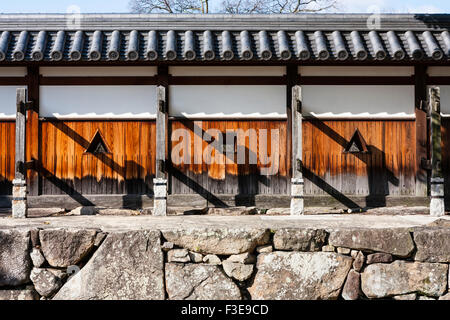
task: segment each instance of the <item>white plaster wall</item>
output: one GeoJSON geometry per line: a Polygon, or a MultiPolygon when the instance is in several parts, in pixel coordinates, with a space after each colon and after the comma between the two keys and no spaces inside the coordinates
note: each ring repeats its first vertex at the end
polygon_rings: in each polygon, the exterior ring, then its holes
{"type": "Polygon", "coordinates": [[[286,74],[285,67],[279,66],[256,66],[252,67],[236,66],[215,66],[211,67],[183,66],[179,66],[175,67],[169,67],[169,73],[174,76],[282,76],[286,74]]]}
{"type": "Polygon", "coordinates": [[[349,66],[342,67],[336,66],[302,66],[298,68],[298,72],[303,76],[387,76],[410,76],[414,75],[414,67],[386,67],[382,66],[378,67],[374,67],[368,66],[369,67],[349,66]]]}
{"type": "Polygon", "coordinates": [[[429,76],[450,76],[450,67],[444,67],[440,66],[438,67],[428,67],[427,72],[429,76]]]}
{"type": "Polygon", "coordinates": [[[40,67],[40,74],[46,77],[67,77],[71,76],[76,77],[82,77],[105,76],[113,77],[118,76],[152,76],[156,75],[157,71],[157,67],[128,67],[119,66],[115,67],[40,67]]]}
{"type": "Polygon", "coordinates": [[[23,77],[27,75],[27,68],[25,67],[0,67],[0,77],[23,77]]]}
{"type": "Polygon", "coordinates": [[[40,116],[46,117],[69,118],[152,118],[156,117],[156,86],[41,86],[40,91],[40,116]]]}
{"type": "Polygon", "coordinates": [[[317,117],[336,118],[383,118],[387,117],[392,118],[414,118],[414,86],[328,86],[318,86],[302,86],[303,110],[304,115],[309,115],[317,117]]]}
{"type": "Polygon", "coordinates": [[[0,119],[14,119],[16,115],[16,89],[19,88],[26,88],[26,86],[0,86],[0,119]]]}
{"type": "Polygon", "coordinates": [[[247,85],[243,86],[229,85],[192,86],[186,85],[184,86],[171,86],[169,91],[170,115],[175,116],[212,118],[214,117],[237,118],[241,117],[268,118],[282,118],[286,117],[286,90],[285,86],[265,86],[247,85]]]}

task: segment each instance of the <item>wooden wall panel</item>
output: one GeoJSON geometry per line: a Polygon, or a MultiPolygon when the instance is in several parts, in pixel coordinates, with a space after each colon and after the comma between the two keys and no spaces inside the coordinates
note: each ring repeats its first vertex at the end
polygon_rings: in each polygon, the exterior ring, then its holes
{"type": "Polygon", "coordinates": [[[156,129],[154,121],[43,121],[41,125],[42,137],[42,172],[43,176],[42,189],[42,194],[152,194],[152,188],[155,164],[155,141],[156,129]],[[110,150],[110,154],[89,154],[84,152],[97,131],[99,130],[110,150]]]}
{"type": "MultiPolygon", "coordinates": [[[[178,165],[174,164],[171,170],[172,180],[172,194],[181,194],[199,193],[204,194],[242,194],[246,195],[259,194],[287,194],[289,190],[289,169],[287,164],[286,143],[287,134],[286,121],[282,120],[251,120],[227,121],[211,120],[205,121],[181,120],[172,120],[171,125],[171,132],[183,128],[190,137],[190,164],[182,163],[178,165]],[[209,142],[199,137],[194,138],[194,126],[200,127],[203,135],[210,129],[217,129],[222,132],[224,138],[227,130],[233,131],[240,129],[245,132],[249,129],[254,129],[258,136],[261,129],[266,129],[269,143],[268,148],[268,156],[271,156],[270,150],[271,130],[279,130],[279,169],[277,174],[272,176],[261,175],[260,169],[265,166],[261,164],[259,156],[257,164],[251,165],[248,158],[250,151],[258,155],[260,147],[259,140],[257,146],[251,146],[248,139],[238,141],[238,145],[246,147],[246,164],[237,165],[236,160],[226,161],[226,154],[220,155],[224,159],[222,164],[206,164],[204,160],[199,164],[195,164],[194,157],[201,157],[209,142]],[[201,139],[201,148],[194,149],[194,139],[201,139]]],[[[173,154],[174,163],[178,163],[176,157],[180,158],[184,155],[173,154]]],[[[171,145],[172,149],[180,142],[172,141],[171,145]]],[[[213,156],[218,152],[214,150],[213,156]]]]}
{"type": "Polygon", "coordinates": [[[305,195],[316,195],[329,194],[337,196],[344,195],[352,195],[381,197],[389,195],[394,196],[415,195],[415,132],[414,121],[383,121],[379,120],[367,121],[346,121],[342,120],[324,121],[316,119],[304,121],[303,135],[305,184],[305,195]],[[359,129],[369,148],[370,154],[347,154],[342,152],[356,129],[359,129]]]}
{"type": "Polygon", "coordinates": [[[15,160],[14,161],[15,153],[15,121],[0,121],[0,195],[12,195],[12,182],[14,178],[15,160]]]}

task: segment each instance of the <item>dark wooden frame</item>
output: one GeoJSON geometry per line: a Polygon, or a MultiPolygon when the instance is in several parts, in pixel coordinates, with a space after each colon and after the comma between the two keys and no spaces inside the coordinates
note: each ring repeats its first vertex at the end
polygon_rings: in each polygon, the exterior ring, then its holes
{"type": "MultiPolygon", "coordinates": [[[[295,83],[301,85],[414,85],[415,81],[415,77],[394,77],[382,76],[378,77],[370,76],[366,77],[360,76],[356,77],[352,76],[341,76],[337,77],[333,76],[306,76],[296,75],[297,79],[293,80],[292,75],[286,76],[201,76],[197,77],[193,76],[172,76],[168,75],[167,78],[170,85],[251,85],[285,85],[289,83],[295,83]]],[[[106,85],[157,85],[160,83],[159,76],[143,77],[44,77],[40,76],[40,84],[45,86],[106,85]]],[[[450,82],[450,77],[429,78],[440,83],[447,81],[450,82]]],[[[4,79],[5,84],[18,85],[21,81],[10,79],[4,79]]],[[[2,78],[0,78],[0,85],[2,85],[2,78]]],[[[23,84],[28,83],[24,80],[23,84]]]]}
{"type": "Polygon", "coordinates": [[[427,76],[427,84],[430,85],[450,85],[450,76],[427,76]]]}
{"type": "Polygon", "coordinates": [[[27,76],[25,77],[0,77],[0,86],[12,86],[14,85],[23,86],[28,84],[28,78],[27,76]]]}

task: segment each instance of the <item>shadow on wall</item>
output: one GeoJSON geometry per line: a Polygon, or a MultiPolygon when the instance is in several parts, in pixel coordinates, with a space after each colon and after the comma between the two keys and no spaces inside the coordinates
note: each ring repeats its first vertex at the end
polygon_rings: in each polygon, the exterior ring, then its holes
{"type": "MultiPolygon", "coordinates": [[[[67,180],[58,178],[51,172],[39,164],[37,168],[41,176],[51,183],[60,193],[69,195],[73,199],[83,206],[91,206],[95,204],[85,197],[86,194],[125,194],[123,198],[123,207],[127,207],[131,206],[141,207],[142,201],[139,202],[140,197],[128,197],[129,194],[145,194],[149,196],[153,196],[152,183],[153,177],[126,179],[119,183],[116,179],[102,179],[99,183],[96,177],[83,177],[77,181],[67,180]],[[111,184],[108,188],[104,186],[105,182],[111,184]],[[84,189],[89,190],[89,192],[79,192],[84,189]],[[105,181],[107,180],[115,180],[113,181],[105,181]]],[[[127,172],[137,172],[137,177],[144,171],[143,167],[133,160],[126,160],[124,166],[122,166],[107,156],[101,153],[97,154],[94,153],[89,155],[94,157],[103,164],[108,167],[119,176],[126,177],[127,172]]],[[[54,122],[49,122],[56,128],[72,139],[84,149],[89,148],[90,142],[62,122],[58,122],[58,126],[54,122]]]]}
{"type": "Polygon", "coordinates": [[[12,193],[12,181],[8,180],[7,178],[0,174],[0,195],[11,195],[12,193]]]}
{"type": "MultiPolygon", "coordinates": [[[[271,181],[268,177],[258,173],[258,166],[255,164],[248,164],[251,157],[257,158],[257,156],[249,149],[245,146],[240,145],[236,148],[244,148],[245,158],[245,164],[237,164],[237,181],[239,193],[235,197],[235,205],[255,206],[255,197],[260,183],[266,186],[270,186],[271,181]],[[254,192],[250,193],[246,190],[255,190],[254,192]]],[[[203,197],[217,207],[227,207],[229,206],[208,190],[179,170],[170,165],[168,173],[203,197]]],[[[204,129],[196,125],[194,121],[187,118],[179,119],[187,129],[188,128],[194,134],[198,133],[202,139],[208,135],[204,129]]],[[[221,153],[227,157],[229,156],[224,148],[221,153]]],[[[236,163],[234,156],[233,159],[229,158],[228,159],[236,163]]]]}
{"type": "MultiPolygon", "coordinates": [[[[386,159],[385,152],[372,145],[368,145],[369,154],[364,154],[356,153],[352,154],[367,165],[367,173],[369,190],[369,194],[366,198],[366,207],[382,207],[386,206],[386,198],[389,194],[389,182],[395,186],[399,186],[399,180],[386,166],[386,159]],[[381,159],[381,166],[377,167],[373,166],[371,159],[381,159]]],[[[308,179],[338,201],[350,208],[360,208],[360,206],[330,185],[311,171],[306,168],[303,168],[305,178],[308,179]]],[[[346,148],[349,142],[338,133],[317,118],[315,118],[310,123],[341,146],[343,150],[346,148]]]]}
{"type": "MultiPolygon", "coordinates": [[[[389,194],[389,183],[399,187],[400,181],[386,166],[386,157],[385,152],[370,144],[368,147],[369,154],[352,154],[367,165],[367,174],[369,190],[369,194],[366,198],[366,207],[382,207],[386,206],[386,198],[389,194]],[[372,159],[378,159],[377,165],[372,164],[372,159]]],[[[328,183],[322,178],[304,166],[303,171],[304,177],[344,205],[349,208],[353,208],[362,209],[362,207],[328,183]]],[[[259,176],[251,182],[243,172],[248,172],[248,165],[239,165],[237,181],[240,191],[234,200],[242,205],[254,205],[255,201],[254,195],[250,195],[241,191],[248,188],[248,183],[255,183],[255,191],[259,182],[269,186],[270,180],[265,176],[259,176]]],[[[227,205],[215,196],[211,192],[179,170],[172,166],[169,170],[171,175],[219,208],[227,205]]],[[[344,151],[349,142],[338,133],[321,121],[315,118],[311,123],[327,136],[340,145],[344,151]]],[[[205,131],[201,128],[197,127],[193,120],[183,119],[183,124],[192,132],[197,132],[203,136],[205,135],[205,131]]],[[[245,150],[247,163],[250,151],[247,147],[245,150]]],[[[256,165],[252,170],[257,171],[256,165]]]]}
{"type": "Polygon", "coordinates": [[[12,204],[10,196],[12,195],[12,182],[7,179],[2,175],[0,175],[0,208],[10,208],[12,204]]]}

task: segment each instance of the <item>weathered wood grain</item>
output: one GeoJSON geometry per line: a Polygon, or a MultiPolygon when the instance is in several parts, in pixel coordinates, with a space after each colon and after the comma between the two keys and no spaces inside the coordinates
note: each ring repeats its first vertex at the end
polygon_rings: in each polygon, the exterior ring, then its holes
{"type": "Polygon", "coordinates": [[[12,195],[12,180],[14,179],[15,157],[15,121],[0,121],[0,195],[12,195]]]}
{"type": "Polygon", "coordinates": [[[168,132],[168,123],[167,100],[166,87],[162,86],[157,86],[157,104],[156,133],[156,178],[166,178],[165,165],[166,160],[167,156],[167,152],[168,138],[167,140],[168,132]]]}
{"type": "Polygon", "coordinates": [[[427,66],[416,66],[414,79],[415,83],[415,115],[416,119],[415,124],[416,148],[415,152],[416,168],[416,194],[424,196],[427,195],[427,189],[429,177],[428,176],[427,170],[421,167],[422,159],[425,160],[429,159],[428,145],[429,141],[429,127],[427,124],[427,115],[425,106],[427,98],[427,66]]]}
{"type": "Polygon", "coordinates": [[[152,194],[152,180],[155,174],[155,160],[156,150],[155,146],[156,128],[154,121],[52,121],[42,121],[42,150],[41,173],[43,177],[42,186],[42,193],[48,195],[67,194],[152,194]],[[99,129],[112,153],[106,154],[90,154],[85,152],[93,136],[99,129]]]}
{"type": "Polygon", "coordinates": [[[318,195],[331,194],[337,196],[342,195],[388,196],[415,195],[415,121],[403,121],[399,120],[387,121],[376,120],[364,121],[347,121],[341,120],[327,121],[307,119],[303,123],[303,164],[305,179],[305,194],[314,194],[318,195]],[[367,142],[370,154],[344,154],[343,151],[346,145],[351,138],[357,127],[367,142]]]}
{"type": "Polygon", "coordinates": [[[15,129],[15,172],[14,179],[19,180],[25,181],[26,177],[26,172],[24,164],[26,160],[26,112],[24,106],[27,100],[27,93],[26,89],[17,89],[17,95],[16,99],[17,103],[16,124],[15,129]]]}
{"type": "Polygon", "coordinates": [[[237,120],[219,121],[215,120],[201,121],[186,120],[170,120],[171,133],[177,130],[183,130],[179,140],[170,142],[172,151],[176,145],[186,143],[188,155],[172,152],[173,163],[171,170],[173,194],[191,194],[195,193],[208,194],[286,194],[290,185],[289,178],[288,155],[286,151],[287,142],[286,121],[282,120],[237,120]],[[271,130],[279,130],[279,138],[278,145],[279,153],[277,161],[279,165],[278,174],[271,176],[260,175],[262,169],[270,166],[263,163],[258,155],[261,150],[261,141],[257,141],[261,129],[267,130],[267,157],[272,157],[271,138],[272,140],[271,130]],[[224,140],[227,132],[241,132],[236,139],[238,153],[228,152],[214,148],[208,149],[209,139],[203,138],[211,132],[211,128],[222,132],[224,140]],[[217,159],[215,163],[207,164],[203,159],[202,154],[211,150],[211,157],[217,159]],[[245,155],[244,164],[238,164],[237,159],[239,152],[245,155]],[[251,143],[246,133],[252,134],[253,129],[256,137],[255,143],[251,143]],[[250,161],[251,156],[256,156],[256,162],[250,161]]]}

